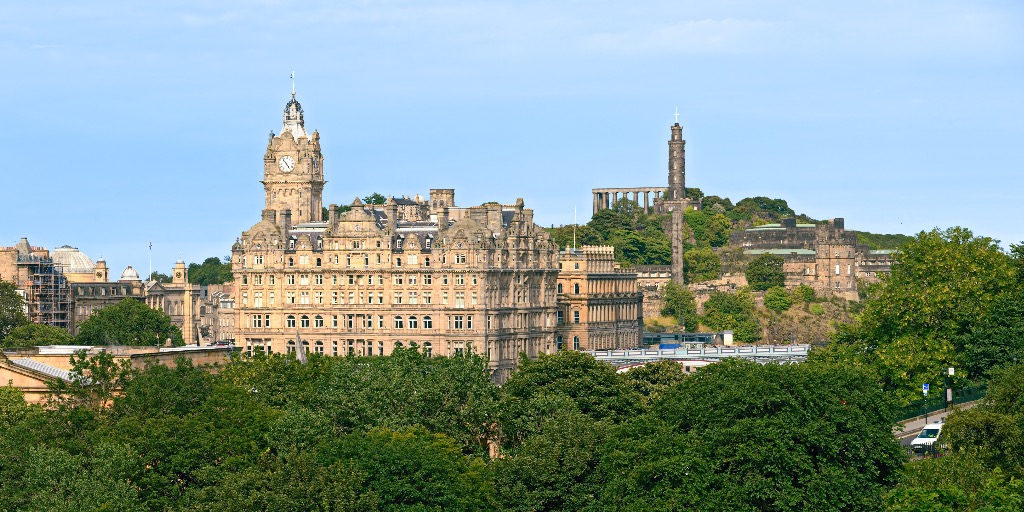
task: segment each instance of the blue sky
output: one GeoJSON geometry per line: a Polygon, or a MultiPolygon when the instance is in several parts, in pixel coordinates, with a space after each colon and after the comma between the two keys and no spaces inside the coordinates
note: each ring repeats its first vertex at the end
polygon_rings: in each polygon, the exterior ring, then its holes
{"type": "Polygon", "coordinates": [[[376,191],[390,195],[426,194],[429,188],[454,188],[461,205],[524,198],[542,225],[572,223],[575,204],[582,223],[590,217],[592,187],[664,185],[669,127],[678,105],[687,141],[687,185],[736,200],[756,195],[785,198],[794,209],[816,218],[846,217],[847,228],[895,234],[958,224],[1010,244],[1024,240],[1021,170],[1024,164],[1024,3],[1010,1],[714,2],[669,1],[351,2],[221,2],[7,2],[0,6],[0,89],[8,104],[0,134],[6,141],[0,209],[0,245],[13,245],[21,235],[50,248],[69,243],[119,271],[129,264],[146,271],[151,240],[154,269],[166,272],[179,256],[189,262],[228,254],[234,238],[258,220],[263,198],[260,182],[267,132],[279,130],[293,69],[308,128],[320,130],[326,161],[325,202],[346,203],[376,191]]]}

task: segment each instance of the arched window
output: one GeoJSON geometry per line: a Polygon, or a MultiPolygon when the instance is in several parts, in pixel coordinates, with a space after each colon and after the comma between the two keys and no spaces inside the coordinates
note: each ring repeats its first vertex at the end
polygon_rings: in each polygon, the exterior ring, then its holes
{"type": "Polygon", "coordinates": [[[324,353],[324,345],[322,341],[316,341],[315,346],[315,353],[323,355],[324,353]]]}
{"type": "Polygon", "coordinates": [[[293,315],[288,315],[286,321],[286,325],[287,327],[292,328],[296,327],[296,317],[293,315]]]}
{"type": "Polygon", "coordinates": [[[294,265],[294,258],[290,257],[288,259],[288,267],[293,267],[294,265]]]}
{"type": "Polygon", "coordinates": [[[324,321],[322,316],[320,315],[316,315],[314,319],[314,327],[319,328],[325,327],[324,326],[324,321]]]}
{"type": "Polygon", "coordinates": [[[402,265],[402,261],[400,257],[396,257],[396,265],[397,267],[401,267],[402,265]]]}
{"type": "Polygon", "coordinates": [[[309,317],[306,315],[302,315],[300,321],[300,327],[304,328],[308,328],[310,326],[309,317]]]}
{"type": "Polygon", "coordinates": [[[575,294],[579,294],[580,292],[580,288],[579,283],[574,283],[573,287],[574,289],[573,293],[575,294]]]}
{"type": "Polygon", "coordinates": [[[432,356],[432,346],[431,342],[424,342],[423,347],[423,353],[428,357],[432,356]]]}
{"type": "Polygon", "coordinates": [[[408,318],[408,328],[410,329],[414,329],[418,328],[418,324],[417,317],[415,316],[411,316],[409,317],[408,318]]]}
{"type": "Polygon", "coordinates": [[[394,327],[395,329],[399,329],[403,328],[403,317],[399,316],[395,316],[394,319],[394,327]]]}
{"type": "Polygon", "coordinates": [[[424,329],[431,329],[432,327],[432,320],[430,316],[424,316],[422,319],[422,325],[424,329]]]}
{"type": "Polygon", "coordinates": [[[578,351],[580,347],[579,346],[579,337],[574,335],[573,340],[573,350],[574,350],[578,351]]]}
{"type": "Polygon", "coordinates": [[[562,283],[558,283],[557,286],[557,293],[559,293],[559,294],[563,293],[563,285],[562,283]]]}
{"type": "MultiPolygon", "coordinates": [[[[425,267],[429,267],[430,265],[430,257],[428,256],[426,257],[424,257],[424,265],[425,267]]],[[[428,242],[427,247],[429,250],[430,246],[430,240],[428,237],[428,242]]]]}
{"type": "Polygon", "coordinates": [[[289,354],[296,352],[295,351],[295,342],[293,341],[288,341],[287,346],[287,350],[285,351],[289,354]]]}
{"type": "Polygon", "coordinates": [[[321,267],[322,266],[322,262],[321,258],[316,258],[315,262],[315,266],[317,267],[321,267]]]}

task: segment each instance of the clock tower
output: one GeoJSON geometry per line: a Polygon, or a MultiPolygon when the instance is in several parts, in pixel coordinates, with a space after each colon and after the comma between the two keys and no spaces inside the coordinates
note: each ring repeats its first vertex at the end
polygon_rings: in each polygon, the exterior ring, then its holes
{"type": "Polygon", "coordinates": [[[296,224],[321,221],[322,201],[322,192],[325,182],[323,178],[323,158],[321,151],[318,132],[307,135],[304,126],[303,111],[293,92],[292,97],[284,108],[283,125],[280,136],[271,132],[264,158],[265,209],[276,210],[279,215],[290,209],[292,221],[296,224]]]}

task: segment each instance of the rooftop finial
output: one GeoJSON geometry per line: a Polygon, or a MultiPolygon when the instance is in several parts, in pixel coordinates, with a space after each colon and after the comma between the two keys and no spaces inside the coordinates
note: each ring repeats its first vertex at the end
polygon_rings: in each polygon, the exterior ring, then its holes
{"type": "MultiPolygon", "coordinates": [[[[674,115],[675,119],[675,123],[678,124],[679,113],[678,110],[678,105],[675,109],[675,113],[674,115]]],[[[294,91],[293,94],[294,96],[294,91]]]]}
{"type": "Polygon", "coordinates": [[[290,76],[292,85],[292,89],[291,93],[293,100],[295,97],[295,90],[294,71],[292,71],[290,76]]]}

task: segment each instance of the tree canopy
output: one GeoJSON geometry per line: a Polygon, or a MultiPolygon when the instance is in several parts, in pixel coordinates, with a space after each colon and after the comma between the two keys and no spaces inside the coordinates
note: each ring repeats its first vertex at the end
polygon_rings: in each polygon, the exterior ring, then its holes
{"type": "Polygon", "coordinates": [[[749,291],[743,290],[734,293],[719,291],[712,292],[704,305],[704,314],[701,318],[701,323],[714,331],[732,330],[737,341],[748,342],[758,341],[760,335],[757,321],[754,315],[755,305],[749,291]]]}
{"type": "Polygon", "coordinates": [[[131,298],[127,298],[116,304],[105,307],[95,312],[80,325],[77,340],[81,345],[106,345],[163,346],[169,338],[173,346],[184,345],[180,328],[172,324],[166,313],[151,308],[141,301],[131,298]]]}
{"type": "Polygon", "coordinates": [[[752,290],[763,291],[773,287],[781,287],[785,285],[785,274],[783,268],[784,260],[782,256],[765,253],[756,257],[746,265],[746,277],[748,284],[752,290]]]}
{"type": "Polygon", "coordinates": [[[25,324],[29,321],[24,312],[24,300],[18,292],[16,287],[12,284],[5,281],[0,280],[0,341],[3,341],[10,331],[19,326],[25,324]]]}
{"type": "Polygon", "coordinates": [[[222,284],[233,281],[231,269],[230,257],[225,257],[223,260],[216,257],[209,257],[200,264],[190,263],[188,269],[188,275],[190,283],[202,285],[222,284]]]}
{"type": "Polygon", "coordinates": [[[0,348],[15,348],[54,345],[71,345],[75,344],[75,338],[66,330],[62,328],[43,324],[27,323],[15,328],[9,332],[7,336],[0,341],[0,348]]]}

